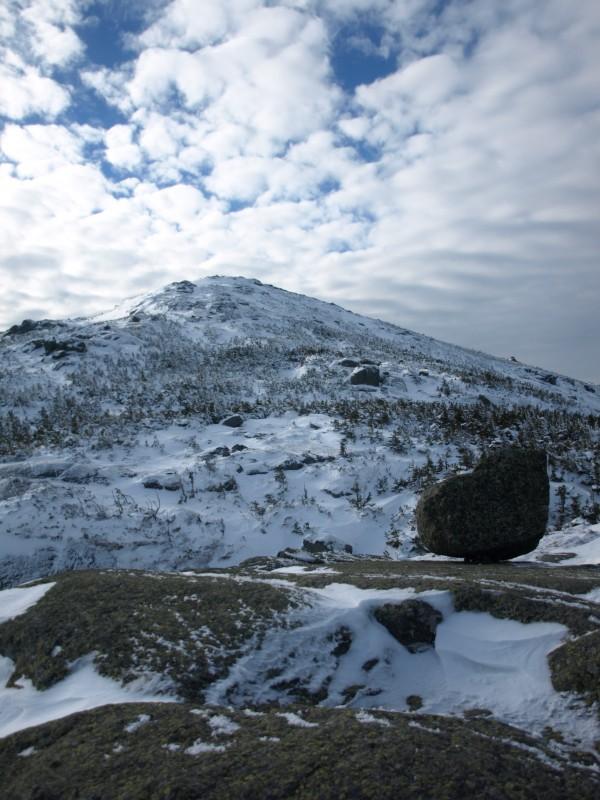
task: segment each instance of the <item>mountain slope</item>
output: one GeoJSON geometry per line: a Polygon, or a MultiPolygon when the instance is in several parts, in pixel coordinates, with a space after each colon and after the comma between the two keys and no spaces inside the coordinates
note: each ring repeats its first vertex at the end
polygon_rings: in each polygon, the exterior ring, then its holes
{"type": "Polygon", "coordinates": [[[535,443],[549,451],[552,486],[550,532],[537,555],[543,558],[578,547],[596,548],[600,475],[600,390],[591,385],[525,365],[448,345],[377,320],[361,317],[336,306],[241,278],[214,277],[195,282],[182,281],[126,302],[111,311],[81,320],[26,322],[4,333],[0,348],[0,587],[65,569],[88,567],[188,568],[236,563],[251,556],[274,554],[285,548],[351,548],[356,552],[418,557],[413,510],[419,493],[428,483],[471,466],[484,449],[499,442],[535,443]],[[351,384],[352,363],[377,362],[384,380],[379,387],[351,384]],[[225,427],[219,421],[235,411],[244,418],[240,428],[225,427]]]}

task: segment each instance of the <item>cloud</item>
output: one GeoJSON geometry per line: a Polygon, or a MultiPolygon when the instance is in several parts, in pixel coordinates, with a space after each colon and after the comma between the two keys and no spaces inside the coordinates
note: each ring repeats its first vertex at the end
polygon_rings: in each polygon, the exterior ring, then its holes
{"type": "Polygon", "coordinates": [[[105,156],[106,160],[115,166],[130,170],[139,164],[142,159],[141,151],[139,146],[133,142],[133,138],[134,132],[129,125],[121,124],[116,124],[106,131],[105,138],[106,151],[105,156]]]}
{"type": "Polygon", "coordinates": [[[25,64],[20,57],[10,51],[5,50],[3,54],[3,63],[0,63],[0,115],[17,120],[25,118],[29,115],[37,113],[52,119],[56,118],[69,104],[70,96],[69,91],[53,80],[41,74],[38,68],[25,64]]]}
{"type": "Polygon", "coordinates": [[[81,162],[83,141],[64,127],[52,124],[20,126],[15,124],[8,124],[0,135],[0,149],[6,158],[17,165],[17,173],[19,177],[29,178],[50,173],[65,164],[81,162]]]}
{"type": "Polygon", "coordinates": [[[139,34],[128,33],[129,58],[110,69],[88,61],[76,32],[85,20],[85,5],[64,0],[18,0],[13,16],[0,12],[4,51],[0,73],[0,112],[9,118],[0,134],[0,271],[6,291],[0,299],[0,318],[6,326],[34,308],[55,315],[99,310],[124,296],[174,279],[218,272],[249,275],[346,305],[443,338],[599,380],[595,349],[600,330],[595,304],[599,295],[600,119],[597,109],[599,6],[591,0],[579,0],[576,7],[554,0],[450,0],[442,4],[429,0],[290,0],[276,4],[255,0],[204,0],[201,15],[191,0],[152,4],[139,34]],[[344,92],[332,68],[334,56],[350,36],[357,59],[385,49],[390,74],[344,92]],[[84,117],[90,87],[113,111],[84,117]]]}
{"type": "Polygon", "coordinates": [[[83,54],[83,45],[73,28],[81,17],[75,0],[8,0],[0,11],[0,115],[16,120],[22,119],[33,114],[39,114],[54,119],[70,104],[70,91],[52,76],[53,67],[63,67],[83,54]]]}

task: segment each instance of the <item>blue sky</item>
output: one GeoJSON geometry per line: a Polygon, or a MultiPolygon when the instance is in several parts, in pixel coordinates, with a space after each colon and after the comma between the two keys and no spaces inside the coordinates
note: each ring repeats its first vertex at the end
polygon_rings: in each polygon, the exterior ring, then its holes
{"type": "Polygon", "coordinates": [[[246,275],[347,306],[456,343],[523,360],[599,382],[600,214],[600,7],[595,0],[389,0],[128,0],[7,0],[0,11],[0,328],[26,317],[63,316],[94,312],[130,295],[176,280],[218,273],[246,275]]]}

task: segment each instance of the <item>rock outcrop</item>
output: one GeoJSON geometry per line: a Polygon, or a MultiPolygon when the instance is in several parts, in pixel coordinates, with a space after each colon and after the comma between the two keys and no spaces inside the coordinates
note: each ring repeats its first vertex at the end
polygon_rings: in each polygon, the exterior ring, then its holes
{"type": "Polygon", "coordinates": [[[374,613],[375,619],[387,629],[392,636],[410,651],[415,653],[434,645],[437,625],[442,621],[442,614],[428,603],[421,600],[410,599],[397,604],[387,603],[377,608],[374,613]]]}
{"type": "Polygon", "coordinates": [[[427,489],[420,498],[416,512],[419,537],[424,546],[434,553],[477,561],[495,561],[509,559],[534,550],[545,531],[548,517],[549,489],[545,451],[512,447],[493,451],[483,458],[472,473],[449,478],[427,489]]]}
{"type": "Polygon", "coordinates": [[[361,385],[378,386],[382,383],[381,374],[378,367],[373,365],[365,365],[354,370],[351,375],[351,384],[356,385],[361,385]]]}

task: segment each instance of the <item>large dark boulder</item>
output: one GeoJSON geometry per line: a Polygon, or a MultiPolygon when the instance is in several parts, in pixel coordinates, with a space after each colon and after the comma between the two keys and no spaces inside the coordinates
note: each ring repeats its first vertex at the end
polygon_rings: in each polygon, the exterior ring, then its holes
{"type": "Polygon", "coordinates": [[[482,459],[472,473],[449,478],[427,489],[420,498],[416,511],[417,526],[421,542],[431,552],[472,561],[496,561],[509,559],[534,550],[545,531],[548,517],[549,489],[546,453],[540,450],[511,447],[493,451],[482,459]]]}
{"type": "Polygon", "coordinates": [[[352,385],[360,385],[379,386],[382,381],[380,372],[378,367],[373,365],[367,365],[356,369],[352,372],[350,380],[352,385]]]}
{"type": "Polygon", "coordinates": [[[410,599],[396,604],[388,603],[377,608],[374,613],[375,619],[387,629],[392,636],[410,651],[414,653],[433,646],[435,639],[437,626],[442,620],[442,614],[428,603],[424,601],[415,599],[410,599]]]}

